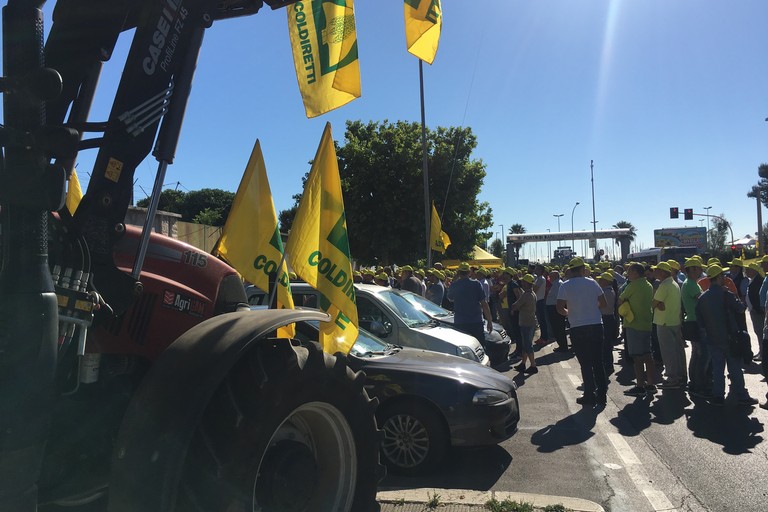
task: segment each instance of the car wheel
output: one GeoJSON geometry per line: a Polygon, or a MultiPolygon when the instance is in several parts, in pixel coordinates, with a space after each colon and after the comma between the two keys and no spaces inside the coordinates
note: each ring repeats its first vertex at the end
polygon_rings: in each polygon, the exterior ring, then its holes
{"type": "Polygon", "coordinates": [[[393,404],[385,409],[378,415],[384,435],[381,444],[381,450],[383,461],[393,472],[409,475],[419,474],[433,467],[442,460],[447,450],[448,444],[448,437],[440,417],[431,409],[415,402],[410,401],[393,404]]]}

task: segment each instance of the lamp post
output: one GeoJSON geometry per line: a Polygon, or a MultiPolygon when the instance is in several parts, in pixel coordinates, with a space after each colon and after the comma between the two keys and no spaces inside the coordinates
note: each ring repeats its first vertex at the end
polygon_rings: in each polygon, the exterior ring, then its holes
{"type": "MultiPolygon", "coordinates": [[[[557,218],[558,226],[558,233],[560,233],[560,217],[561,217],[565,214],[553,214],[553,216],[557,218]]],[[[562,246],[562,242],[560,239],[558,242],[558,246],[562,246]]]]}
{"type": "Polygon", "coordinates": [[[571,220],[572,234],[572,249],[571,249],[573,252],[573,247],[575,247],[574,223],[574,216],[575,208],[581,203],[577,202],[576,202],[572,210],[571,220]]]}
{"type": "Polygon", "coordinates": [[[707,222],[707,230],[705,239],[706,241],[707,252],[711,251],[710,250],[709,234],[710,230],[709,210],[713,207],[711,206],[707,206],[709,207],[704,207],[702,208],[706,210],[707,222]]]}
{"type": "MultiPolygon", "coordinates": [[[[550,260],[549,259],[552,257],[551,246],[551,242],[548,237],[547,244],[548,242],[548,254],[546,260],[545,258],[545,262],[550,260]]],[[[551,233],[551,229],[547,228],[547,232],[551,233]]]]}

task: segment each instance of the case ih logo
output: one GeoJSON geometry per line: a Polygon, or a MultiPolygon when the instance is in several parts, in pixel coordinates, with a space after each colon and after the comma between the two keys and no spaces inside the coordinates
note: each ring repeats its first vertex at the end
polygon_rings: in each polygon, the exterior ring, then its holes
{"type": "Polygon", "coordinates": [[[198,317],[202,317],[204,313],[204,302],[196,299],[184,296],[173,291],[166,290],[164,292],[162,305],[167,308],[172,309],[198,317]]]}

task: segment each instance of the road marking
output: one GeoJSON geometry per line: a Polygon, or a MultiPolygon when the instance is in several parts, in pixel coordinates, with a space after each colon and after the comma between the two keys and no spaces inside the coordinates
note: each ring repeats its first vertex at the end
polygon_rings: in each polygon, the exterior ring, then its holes
{"type": "Polygon", "coordinates": [[[571,367],[570,363],[566,360],[560,362],[561,367],[568,369],[572,368],[571,367]]]}
{"type": "MultiPolygon", "coordinates": [[[[635,487],[648,501],[655,512],[677,512],[677,510],[664,493],[654,488],[648,475],[642,463],[631,448],[623,435],[616,431],[616,427],[609,422],[608,417],[616,417],[618,411],[610,398],[605,409],[596,415],[595,434],[601,433],[605,435],[624,464],[624,469],[635,487]]],[[[573,395],[572,391],[566,391],[563,381],[555,379],[557,384],[567,401],[569,409],[573,414],[577,409],[576,403],[568,399],[573,395]]],[[[566,374],[571,383],[575,386],[581,385],[581,379],[576,375],[570,372],[566,374]]],[[[622,505],[621,500],[614,505],[622,505]]],[[[611,468],[607,462],[606,467],[611,468]]]]}
{"type": "Polygon", "coordinates": [[[606,435],[625,465],[636,464],[641,464],[640,460],[637,457],[634,452],[621,434],[614,432],[608,432],[606,435]]]}

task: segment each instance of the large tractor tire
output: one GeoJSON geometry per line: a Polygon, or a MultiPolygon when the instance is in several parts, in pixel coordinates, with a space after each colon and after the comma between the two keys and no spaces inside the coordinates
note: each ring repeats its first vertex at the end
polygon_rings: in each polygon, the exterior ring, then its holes
{"type": "Polygon", "coordinates": [[[294,345],[285,340],[265,340],[253,347],[232,369],[211,400],[193,437],[182,475],[176,509],[180,511],[242,512],[249,511],[278,512],[358,512],[379,510],[374,496],[381,473],[377,455],[377,430],[373,417],[374,401],[369,400],[363,388],[365,375],[351,372],[343,359],[324,354],[318,344],[294,345]]]}

